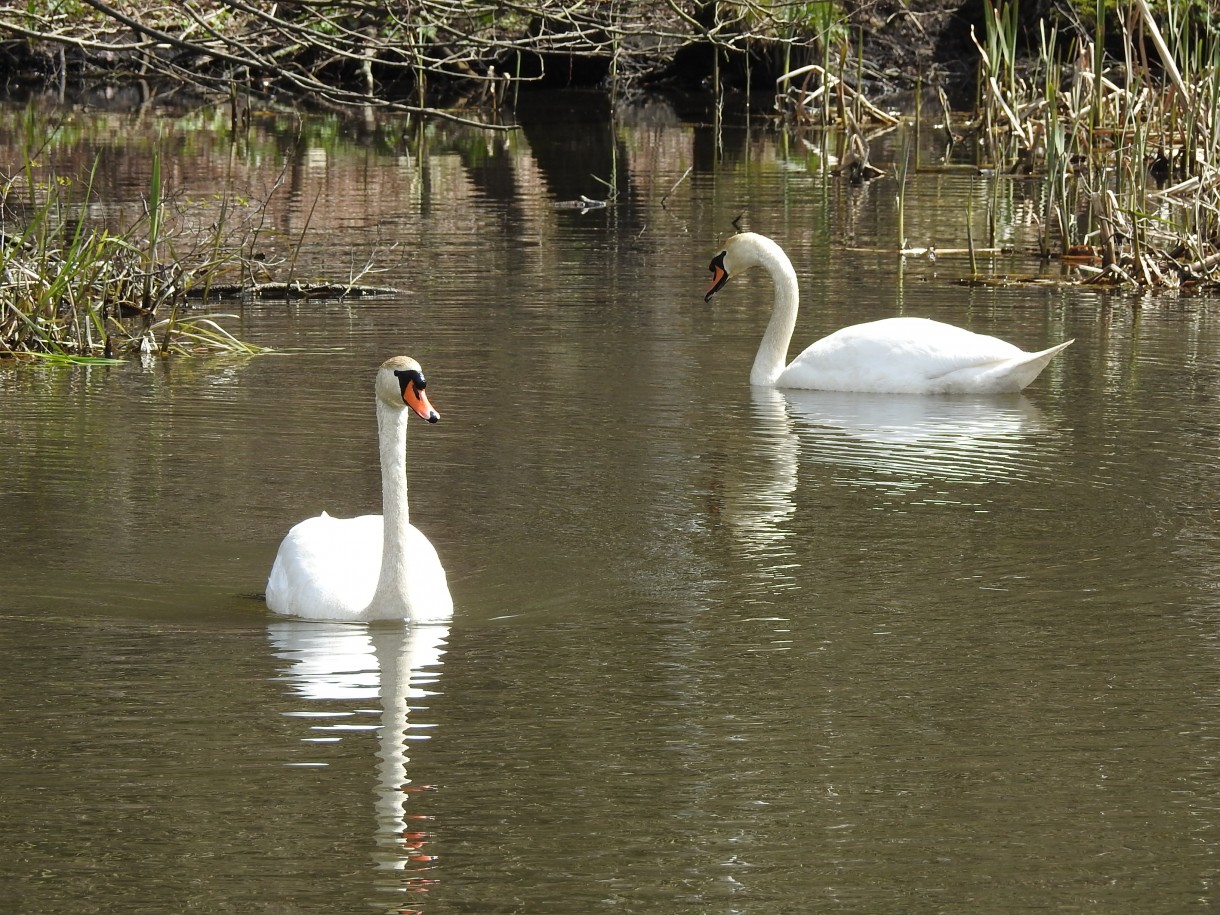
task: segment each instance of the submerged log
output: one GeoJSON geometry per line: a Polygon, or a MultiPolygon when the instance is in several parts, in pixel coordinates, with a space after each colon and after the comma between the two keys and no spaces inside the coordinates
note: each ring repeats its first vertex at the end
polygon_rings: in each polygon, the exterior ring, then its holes
{"type": "Polygon", "coordinates": [[[186,297],[191,300],[226,299],[263,300],[330,299],[365,298],[398,294],[399,290],[395,288],[331,282],[304,283],[300,282],[268,282],[253,284],[216,284],[196,286],[186,292],[186,297]]]}

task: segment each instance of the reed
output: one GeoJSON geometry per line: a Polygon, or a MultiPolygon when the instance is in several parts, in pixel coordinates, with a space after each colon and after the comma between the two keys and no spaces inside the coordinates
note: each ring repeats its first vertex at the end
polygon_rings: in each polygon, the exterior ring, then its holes
{"type": "Polygon", "coordinates": [[[1207,10],[1191,0],[1167,0],[1158,20],[1146,0],[1094,0],[1090,12],[1096,23],[1092,31],[1079,24],[1063,32],[1044,25],[1039,48],[1028,79],[1018,73],[1014,40],[1016,1],[1000,5],[988,4],[986,36],[974,39],[980,54],[980,110],[971,126],[999,171],[1030,171],[1044,179],[1043,221],[1037,244],[1044,256],[1069,256],[1098,263],[1091,281],[1156,286],[1216,283],[1220,251],[1216,244],[1220,193],[1220,38],[1207,10]],[[1122,53],[1116,60],[1106,55],[1106,22],[1112,23],[1110,47],[1122,37],[1122,53]]]}
{"type": "Polygon", "coordinates": [[[794,126],[826,126],[854,119],[855,123],[878,123],[895,127],[900,118],[873,105],[859,88],[864,82],[863,35],[857,35],[854,49],[847,16],[841,5],[829,0],[817,0],[808,3],[774,4],[768,9],[774,17],[772,31],[762,33],[764,38],[779,43],[782,48],[784,71],[776,80],[775,109],[794,126]],[[802,50],[805,63],[795,64],[793,50],[802,50]]]}
{"type": "MultiPolygon", "coordinates": [[[[90,224],[86,213],[94,199],[95,164],[82,183],[65,176],[38,177],[30,145],[22,171],[0,187],[0,356],[27,357],[59,362],[88,362],[120,359],[136,354],[258,353],[264,349],[239,340],[219,326],[216,315],[198,314],[192,304],[199,291],[232,267],[227,245],[214,238],[183,252],[174,248],[170,224],[176,214],[167,202],[158,155],[153,158],[146,208],[134,224],[118,231],[90,224]]],[[[213,231],[225,231],[222,222],[213,231]]]]}
{"type": "Polygon", "coordinates": [[[900,251],[908,248],[905,226],[905,208],[907,185],[910,169],[912,139],[909,132],[904,132],[900,152],[895,164],[895,175],[897,187],[895,198],[896,203],[898,246],[900,251]]]}

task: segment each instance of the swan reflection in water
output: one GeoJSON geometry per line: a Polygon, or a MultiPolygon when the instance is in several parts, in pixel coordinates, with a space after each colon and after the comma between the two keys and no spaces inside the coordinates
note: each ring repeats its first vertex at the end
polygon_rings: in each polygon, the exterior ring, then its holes
{"type": "Polygon", "coordinates": [[[723,513],[738,542],[749,554],[782,555],[787,537],[786,523],[796,511],[792,496],[797,485],[799,444],[781,392],[774,388],[753,385],[751,389],[751,440],[747,452],[733,455],[733,475],[726,480],[723,513]]]}
{"type": "Polygon", "coordinates": [[[420,701],[435,693],[449,628],[441,625],[410,625],[391,622],[361,623],[283,620],[269,624],[268,633],[276,656],[290,662],[282,674],[295,693],[306,700],[332,703],[326,710],[305,710],[288,714],[317,719],[336,718],[332,723],[314,725],[305,740],[312,744],[338,741],[354,730],[377,730],[376,827],[374,861],[379,868],[412,872],[409,878],[398,883],[398,889],[426,891],[429,882],[425,873],[433,867],[433,856],[428,854],[429,830],[420,827],[420,813],[407,811],[408,798],[419,797],[408,776],[407,741],[426,739],[428,724],[408,721],[411,714],[421,711],[420,701]],[[363,713],[377,714],[377,725],[352,724],[352,718],[363,713]],[[334,702],[355,703],[344,710],[334,710],[334,702]]]}
{"type": "MultiPolygon", "coordinates": [[[[970,487],[1036,478],[1054,463],[1034,440],[1051,432],[1039,409],[1023,395],[926,396],[790,390],[751,386],[751,440],[748,448],[734,455],[733,471],[724,481],[723,516],[743,554],[756,565],[752,573],[765,578],[771,587],[783,587],[806,554],[791,534],[798,501],[799,468],[803,461],[852,470],[851,477],[837,481],[852,486],[875,486],[914,490],[927,485],[962,484],[970,487]]],[[[825,485],[807,479],[805,486],[825,485]]]]}
{"type": "Polygon", "coordinates": [[[1023,395],[926,396],[790,390],[751,386],[752,441],[747,453],[736,455],[734,476],[725,487],[724,514],[740,544],[751,554],[776,556],[787,552],[788,523],[796,509],[794,498],[801,460],[869,471],[872,484],[891,485],[896,481],[913,486],[929,482],[1000,483],[1035,477],[1048,460],[1033,444],[1032,437],[1049,431],[1039,409],[1023,395]]]}
{"type": "Polygon", "coordinates": [[[817,441],[805,441],[804,456],[811,460],[862,469],[886,476],[885,482],[953,481],[977,484],[1007,482],[1030,478],[1046,465],[1046,457],[1031,445],[1032,436],[1049,430],[1038,408],[1024,395],[921,396],[834,392],[807,390],[784,390],[782,394],[792,415],[817,441]]]}
{"type": "Polygon", "coordinates": [[[755,586],[743,588],[743,601],[760,620],[777,621],[780,617],[772,616],[777,592],[796,587],[795,572],[803,562],[804,551],[792,535],[791,520],[796,511],[794,495],[797,486],[800,446],[781,393],[774,388],[755,386],[751,388],[748,440],[727,455],[717,485],[717,513],[731,534],[735,553],[746,561],[740,574],[755,586]]]}

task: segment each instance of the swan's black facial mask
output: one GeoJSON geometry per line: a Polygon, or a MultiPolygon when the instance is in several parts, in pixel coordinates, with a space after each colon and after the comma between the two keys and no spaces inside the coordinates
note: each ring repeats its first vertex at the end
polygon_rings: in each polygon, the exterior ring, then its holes
{"type": "Polygon", "coordinates": [[[709,302],[713,295],[720,290],[730,277],[723,261],[728,251],[723,251],[713,258],[709,266],[709,270],[713,273],[713,277],[712,282],[705,294],[705,302],[709,302]]]}
{"type": "Polygon", "coordinates": [[[426,380],[421,372],[416,370],[395,370],[394,373],[398,379],[400,387],[400,395],[405,399],[407,393],[408,385],[413,384],[417,391],[423,391],[426,387],[426,380]]]}

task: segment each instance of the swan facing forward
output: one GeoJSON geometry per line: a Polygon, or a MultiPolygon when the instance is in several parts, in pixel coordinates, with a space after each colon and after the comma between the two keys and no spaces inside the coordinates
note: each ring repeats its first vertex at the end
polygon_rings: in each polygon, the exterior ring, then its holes
{"type": "Polygon", "coordinates": [[[403,355],[387,360],[378,370],[375,385],[384,515],[368,515],[347,519],[334,518],[325,513],[294,525],[280,545],[266,588],[266,601],[272,611],[313,619],[344,620],[405,619],[416,622],[435,622],[451,618],[452,602],[443,568],[433,546],[421,532],[409,523],[405,461],[408,414],[412,411],[431,424],[439,419],[425,392],[426,381],[418,362],[403,355]]]}
{"type": "Polygon", "coordinates": [[[709,266],[714,278],[704,297],[708,302],[732,276],[756,266],[767,270],[775,286],[773,311],[752,367],[749,383],[774,387],[881,393],[1003,393],[1020,391],[1034,380],[1055,354],[1070,345],[1070,340],[1039,352],[1027,353],[1005,341],[932,320],[907,317],[890,318],[843,328],[813,343],[785,367],[787,352],[795,326],[798,307],[798,282],[792,264],[780,246],[765,236],[746,232],[731,237],[709,266]]]}

